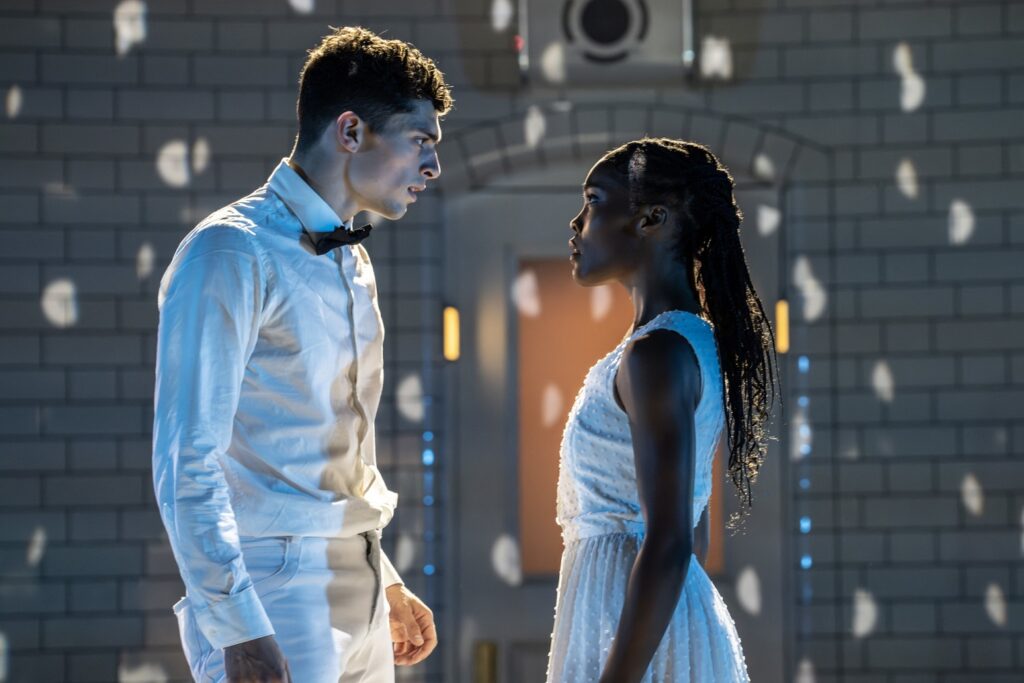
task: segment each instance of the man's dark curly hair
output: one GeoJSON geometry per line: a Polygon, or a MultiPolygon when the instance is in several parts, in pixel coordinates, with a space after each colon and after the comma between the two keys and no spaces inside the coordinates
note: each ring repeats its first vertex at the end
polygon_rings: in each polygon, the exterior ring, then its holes
{"type": "Polygon", "coordinates": [[[429,100],[440,115],[446,114],[453,105],[450,89],[434,62],[408,43],[399,40],[382,38],[370,30],[360,27],[343,27],[336,29],[311,50],[301,72],[297,109],[299,131],[296,149],[301,152],[310,148],[328,124],[345,111],[354,111],[373,131],[381,132],[394,114],[412,112],[416,100],[429,100]]]}

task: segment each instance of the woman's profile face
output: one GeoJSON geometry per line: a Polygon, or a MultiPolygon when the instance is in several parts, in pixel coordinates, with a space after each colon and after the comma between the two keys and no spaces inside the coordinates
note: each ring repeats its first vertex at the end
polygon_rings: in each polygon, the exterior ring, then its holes
{"type": "Polygon", "coordinates": [[[571,220],[570,227],[574,234],[569,241],[574,281],[585,286],[596,286],[612,280],[620,280],[632,273],[637,266],[639,254],[639,240],[633,224],[636,214],[630,207],[628,188],[622,178],[607,165],[598,162],[590,171],[583,185],[583,207],[577,216],[571,220]]]}

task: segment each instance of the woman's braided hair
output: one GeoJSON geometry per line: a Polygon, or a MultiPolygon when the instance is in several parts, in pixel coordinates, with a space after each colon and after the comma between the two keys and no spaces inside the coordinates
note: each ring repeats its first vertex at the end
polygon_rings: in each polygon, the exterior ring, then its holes
{"type": "Polygon", "coordinates": [[[643,138],[608,152],[599,163],[609,165],[628,183],[632,211],[644,205],[660,204],[674,208],[680,220],[676,254],[685,265],[691,286],[701,301],[702,313],[714,326],[723,378],[723,395],[726,411],[729,456],[728,472],[746,509],[752,504],[751,487],[763,462],[766,446],[766,427],[776,395],[776,367],[773,333],[766,313],[752,283],[740,239],[741,212],[734,199],[734,179],[711,151],[697,143],[665,138],[643,138]]]}

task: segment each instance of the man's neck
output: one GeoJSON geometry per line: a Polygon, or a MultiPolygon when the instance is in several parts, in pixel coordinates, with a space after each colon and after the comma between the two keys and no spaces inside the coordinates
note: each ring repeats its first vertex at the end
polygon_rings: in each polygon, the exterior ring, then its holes
{"type": "Polygon", "coordinates": [[[330,193],[327,188],[334,186],[342,186],[341,182],[330,182],[322,179],[329,179],[333,174],[342,175],[340,169],[332,174],[323,164],[319,164],[313,159],[306,157],[299,159],[294,154],[286,160],[288,165],[329,205],[338,215],[345,225],[351,225],[357,209],[342,197],[334,196],[345,193],[341,192],[330,193]]]}

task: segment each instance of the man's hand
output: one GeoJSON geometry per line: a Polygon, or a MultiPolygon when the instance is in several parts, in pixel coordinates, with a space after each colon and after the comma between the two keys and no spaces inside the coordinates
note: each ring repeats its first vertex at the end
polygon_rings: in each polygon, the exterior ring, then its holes
{"type": "Polygon", "coordinates": [[[412,593],[399,583],[386,588],[386,596],[390,606],[390,626],[396,665],[403,666],[411,666],[424,660],[437,646],[437,636],[432,611],[412,593]]]}
{"type": "Polygon", "coordinates": [[[287,662],[273,635],[271,635],[224,648],[225,670],[229,683],[293,683],[287,662]]]}

